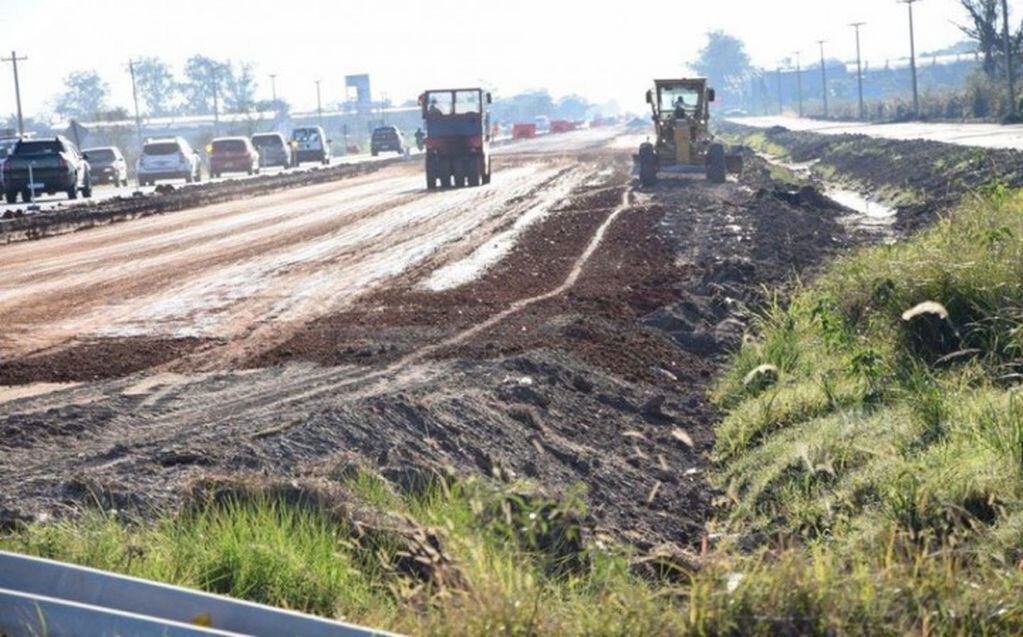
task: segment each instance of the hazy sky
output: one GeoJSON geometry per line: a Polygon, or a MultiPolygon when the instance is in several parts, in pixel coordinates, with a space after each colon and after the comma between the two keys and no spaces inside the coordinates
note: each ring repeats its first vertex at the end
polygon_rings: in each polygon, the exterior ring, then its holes
{"type": "MultiPolygon", "coordinates": [[[[908,54],[908,24],[905,6],[893,0],[634,0],[630,2],[569,2],[561,0],[517,0],[513,2],[473,0],[332,0],[0,0],[0,49],[29,56],[21,66],[23,104],[28,114],[49,108],[68,71],[95,68],[111,85],[114,105],[130,105],[130,87],[126,63],[130,57],[153,55],[165,58],[178,70],[193,52],[255,63],[262,97],[270,97],[268,73],[278,73],[278,93],[298,110],[315,108],[314,79],[323,78],[324,102],[342,100],[344,74],[370,72],[374,92],[402,102],[428,86],[486,84],[504,94],[546,86],[556,95],[577,92],[598,101],[617,99],[624,107],[639,108],[646,85],[654,76],[675,76],[702,45],[706,31],[721,28],[744,39],[755,62],[770,67],[800,48],[808,60],[818,55],[815,40],[828,39],[827,54],[852,59],[855,49],[851,21],[867,21],[863,34],[864,56],[876,63],[908,54]]],[[[923,0],[915,5],[918,51],[935,49],[962,39],[954,23],[964,20],[957,0],[923,0]]],[[[10,64],[0,66],[0,113],[15,111],[10,64]]],[[[1009,2],[1018,20],[1023,0],[1009,2]]]]}

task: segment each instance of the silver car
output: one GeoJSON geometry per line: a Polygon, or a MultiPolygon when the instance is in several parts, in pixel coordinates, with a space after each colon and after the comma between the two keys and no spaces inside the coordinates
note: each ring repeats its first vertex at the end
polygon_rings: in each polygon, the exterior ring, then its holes
{"type": "Polygon", "coordinates": [[[199,155],[183,137],[147,140],[137,164],[137,177],[140,186],[152,185],[159,180],[183,180],[187,183],[199,182],[201,178],[201,161],[199,155]]]}

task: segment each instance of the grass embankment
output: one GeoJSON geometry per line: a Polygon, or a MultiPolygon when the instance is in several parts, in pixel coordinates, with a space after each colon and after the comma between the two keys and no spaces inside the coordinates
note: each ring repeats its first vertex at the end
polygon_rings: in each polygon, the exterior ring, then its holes
{"type": "Polygon", "coordinates": [[[787,617],[806,630],[868,634],[883,632],[999,633],[1023,631],[1023,576],[1019,573],[1023,547],[1023,395],[1017,389],[1023,367],[1023,195],[994,186],[965,204],[957,214],[907,243],[870,248],[836,262],[813,286],[796,293],[789,304],[768,309],[760,321],[759,338],[742,349],[715,396],[729,413],[716,432],[721,485],[731,501],[727,526],[762,547],[754,568],[736,589],[732,606],[744,605],[760,628],[786,626],[787,617]],[[949,315],[903,320],[903,313],[928,300],[942,304],[949,315]],[[777,382],[759,382],[751,371],[768,364],[779,370],[777,382]]]}
{"type": "Polygon", "coordinates": [[[32,526],[0,539],[0,546],[410,633],[487,635],[828,634],[1020,634],[1023,628],[1023,397],[1017,388],[1023,368],[1023,194],[993,188],[965,204],[955,216],[904,244],[869,248],[833,264],[816,282],[763,313],[756,336],[739,353],[714,395],[727,414],[718,431],[717,460],[724,502],[714,545],[697,571],[637,567],[628,554],[584,537],[578,502],[554,503],[516,496],[476,482],[434,487],[419,495],[397,495],[379,480],[365,475],[342,482],[352,498],[435,531],[444,564],[418,573],[404,535],[362,529],[327,510],[270,498],[219,499],[152,524],[131,525],[107,516],[32,526]],[[905,311],[929,300],[943,304],[949,318],[902,319],[905,311]],[[762,365],[773,365],[778,374],[749,375],[762,365]]]}

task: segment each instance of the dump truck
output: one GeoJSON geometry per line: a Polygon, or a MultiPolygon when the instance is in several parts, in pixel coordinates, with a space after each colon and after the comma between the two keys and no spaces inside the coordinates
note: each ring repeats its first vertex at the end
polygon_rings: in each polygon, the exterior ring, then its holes
{"type": "Polygon", "coordinates": [[[426,153],[425,164],[427,188],[431,190],[442,188],[488,185],[491,179],[491,164],[490,151],[491,133],[489,107],[492,101],[491,94],[480,88],[436,89],[424,92],[419,99],[426,132],[426,153]]]}
{"type": "Polygon", "coordinates": [[[742,160],[740,155],[727,153],[724,144],[716,140],[709,130],[710,105],[715,99],[715,90],[708,87],[706,78],[684,78],[680,79],[655,80],[653,89],[646,92],[646,101],[651,106],[656,133],[656,141],[642,144],[636,157],[641,183],[645,186],[655,185],[659,172],[704,172],[708,180],[715,183],[724,183],[728,172],[741,172],[742,160]]]}

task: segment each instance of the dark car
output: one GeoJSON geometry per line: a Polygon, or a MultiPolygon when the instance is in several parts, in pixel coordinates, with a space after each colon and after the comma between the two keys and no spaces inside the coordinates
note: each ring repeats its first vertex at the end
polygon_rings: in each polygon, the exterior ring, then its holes
{"type": "Polygon", "coordinates": [[[259,153],[260,161],[260,166],[267,167],[278,166],[287,169],[292,165],[292,153],[283,135],[275,133],[254,134],[251,139],[252,144],[259,153]]]}
{"type": "Polygon", "coordinates": [[[120,150],[115,147],[100,147],[87,149],[83,151],[90,166],[93,183],[98,184],[108,183],[117,186],[128,186],[127,164],[120,150]]]}
{"type": "Polygon", "coordinates": [[[88,199],[92,194],[90,166],[74,144],[62,136],[45,139],[19,140],[2,167],[5,196],[7,203],[15,203],[19,192],[24,202],[30,202],[39,193],[53,194],[64,191],[70,199],[77,199],[79,192],[88,199]]]}
{"type": "Polygon", "coordinates": [[[315,161],[324,165],[329,165],[331,160],[330,140],[326,139],[323,129],[317,125],[312,127],[300,127],[293,130],[290,144],[293,152],[293,165],[297,167],[302,163],[315,161]]]}
{"type": "Polygon", "coordinates": [[[376,157],[380,152],[391,151],[401,154],[405,154],[405,146],[400,132],[397,127],[393,126],[377,127],[373,132],[371,142],[371,154],[376,157]]]}
{"type": "Polygon", "coordinates": [[[226,137],[213,140],[211,144],[210,161],[210,172],[212,177],[218,177],[225,173],[234,172],[245,173],[249,175],[260,173],[259,154],[249,140],[244,137],[226,137]]]}

